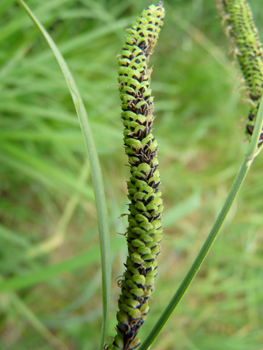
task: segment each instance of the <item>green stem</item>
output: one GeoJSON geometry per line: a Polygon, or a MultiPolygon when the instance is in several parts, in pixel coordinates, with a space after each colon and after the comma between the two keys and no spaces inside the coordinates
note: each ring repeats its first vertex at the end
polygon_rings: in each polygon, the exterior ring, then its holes
{"type": "Polygon", "coordinates": [[[254,159],[261,149],[257,147],[258,141],[261,131],[263,120],[263,97],[261,101],[252,138],[247,155],[246,155],[226,200],[208,236],[191,267],[163,313],[146,339],[142,344],[139,349],[144,350],[148,349],[155,340],[179,303],[196,275],[219,233],[220,228],[221,228],[232,205],[242,185],[252,163],[254,159]]]}

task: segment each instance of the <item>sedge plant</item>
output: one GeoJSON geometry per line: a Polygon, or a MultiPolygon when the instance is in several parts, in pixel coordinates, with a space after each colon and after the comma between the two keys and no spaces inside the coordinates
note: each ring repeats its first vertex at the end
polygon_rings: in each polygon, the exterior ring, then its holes
{"type": "MultiPolygon", "coordinates": [[[[131,350],[137,348],[141,350],[149,349],[161,331],[193,280],[212,246],[237,195],[255,157],[260,152],[262,144],[262,128],[263,118],[262,89],[263,76],[262,49],[247,0],[219,0],[219,7],[243,75],[251,107],[246,130],[250,138],[250,142],[247,153],[221,211],[194,262],[174,295],[147,338],[141,344],[137,334],[144,322],[149,309],[148,300],[154,289],[153,285],[157,272],[157,256],[160,252],[160,243],[162,236],[161,220],[163,208],[160,188],[159,163],[157,157],[157,143],[152,133],[153,113],[153,98],[149,87],[151,71],[148,65],[149,57],[158,38],[164,15],[164,9],[161,3],[156,6],[152,5],[141,15],[128,31],[125,44],[119,59],[119,89],[122,102],[122,116],[124,128],[124,139],[125,151],[128,156],[131,177],[128,183],[128,197],[130,201],[128,219],[129,224],[126,235],[128,254],[125,264],[126,270],[120,282],[121,292],[118,304],[116,334],[112,341],[105,345],[105,349],[131,350]]],[[[100,349],[104,348],[110,293],[110,255],[106,203],[100,166],[85,107],[78,89],[64,59],[50,36],[30,9],[23,0],[18,0],[39,29],[51,48],[65,77],[79,120],[89,157],[97,208],[101,253],[103,300],[103,323],[100,349]]],[[[2,290],[9,289],[8,282],[2,282],[2,290]]],[[[72,263],[81,264],[82,262],[73,260],[72,263]]],[[[73,264],[68,264],[69,271],[73,264]]]]}

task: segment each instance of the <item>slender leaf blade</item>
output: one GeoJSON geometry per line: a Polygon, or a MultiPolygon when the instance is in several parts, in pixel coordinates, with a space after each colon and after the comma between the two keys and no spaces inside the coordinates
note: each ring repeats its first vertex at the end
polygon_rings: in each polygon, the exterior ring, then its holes
{"type": "Polygon", "coordinates": [[[103,181],[98,157],[95,146],[91,129],[88,120],[87,113],[80,94],[69,69],[64,59],[56,45],[48,33],[29,8],[24,2],[23,0],[17,0],[22,6],[38,28],[47,41],[55,56],[63,73],[72,97],[79,120],[83,135],[89,158],[94,187],[100,237],[101,260],[102,270],[103,300],[103,317],[102,334],[101,347],[103,346],[109,307],[110,297],[111,274],[110,253],[109,232],[108,225],[107,212],[103,181]]]}

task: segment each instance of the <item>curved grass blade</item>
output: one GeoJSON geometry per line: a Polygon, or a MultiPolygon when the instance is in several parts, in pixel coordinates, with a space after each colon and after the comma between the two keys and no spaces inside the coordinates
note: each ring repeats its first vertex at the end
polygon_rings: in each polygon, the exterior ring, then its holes
{"type": "Polygon", "coordinates": [[[101,348],[103,347],[105,331],[106,329],[106,322],[108,314],[110,298],[111,270],[110,257],[110,250],[108,224],[106,204],[103,181],[98,157],[95,146],[91,129],[89,124],[86,110],[81,97],[74,80],[66,63],[60,52],[50,36],[23,0],[17,0],[22,6],[38,28],[48,43],[54,54],[58,62],[63,73],[70,91],[75,107],[79,120],[88,154],[91,168],[97,209],[98,222],[100,237],[101,260],[102,270],[103,300],[103,320],[102,331],[101,348]]]}
{"type": "Polygon", "coordinates": [[[261,150],[258,146],[258,141],[260,137],[263,121],[263,98],[261,98],[259,110],[256,119],[256,123],[251,142],[249,146],[248,152],[245,157],[238,173],[234,181],[233,185],[223,206],[209,234],[192,265],[186,275],[184,279],[161,316],[156,323],[154,327],[140,347],[139,350],[147,350],[155,340],[167,322],[174,310],[180,302],[193,280],[200,268],[212,246],[223,224],[242,185],[254,159],[261,150]]]}

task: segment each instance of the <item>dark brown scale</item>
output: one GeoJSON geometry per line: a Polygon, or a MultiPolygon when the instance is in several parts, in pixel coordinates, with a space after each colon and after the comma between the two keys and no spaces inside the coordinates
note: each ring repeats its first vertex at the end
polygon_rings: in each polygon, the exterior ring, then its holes
{"type": "Polygon", "coordinates": [[[150,196],[146,202],[149,203],[156,197],[152,196],[151,197],[150,196]]]}
{"type": "Polygon", "coordinates": [[[152,259],[145,259],[146,262],[152,262],[156,259],[154,258],[150,258],[152,259]]]}
{"type": "Polygon", "coordinates": [[[146,277],[146,269],[144,267],[140,267],[139,269],[138,267],[138,270],[140,273],[141,274],[145,277],[146,277]]]}
{"type": "Polygon", "coordinates": [[[252,136],[254,128],[254,126],[248,124],[246,127],[248,133],[252,136]]]}
{"type": "Polygon", "coordinates": [[[121,329],[120,328],[117,324],[117,327],[119,330],[124,330],[122,331],[128,332],[128,331],[130,327],[127,325],[121,322],[120,323],[121,329]]]}
{"type": "Polygon", "coordinates": [[[153,173],[158,169],[158,165],[157,165],[153,167],[152,167],[152,165],[150,166],[153,168],[153,173]]]}
{"type": "Polygon", "coordinates": [[[152,218],[151,222],[156,220],[160,218],[159,217],[162,215],[159,213],[154,216],[152,218]]]}
{"type": "Polygon", "coordinates": [[[138,47],[144,51],[145,51],[145,50],[147,47],[146,42],[144,41],[142,41],[139,45],[138,47]]]}
{"type": "Polygon", "coordinates": [[[158,226],[160,227],[156,228],[156,230],[158,230],[163,226],[158,226]]]}
{"type": "Polygon", "coordinates": [[[144,286],[142,284],[134,282],[137,287],[144,290],[144,286]]]}
{"type": "Polygon", "coordinates": [[[159,182],[153,185],[152,187],[155,189],[157,189],[159,187],[160,183],[160,180],[159,182]]]}
{"type": "Polygon", "coordinates": [[[146,177],[147,181],[153,176],[153,172],[154,172],[153,168],[152,168],[149,173],[146,177]]]}
{"type": "Polygon", "coordinates": [[[137,263],[134,263],[134,267],[138,269],[139,267],[140,269],[141,265],[137,263]]]}
{"type": "Polygon", "coordinates": [[[125,93],[131,96],[135,97],[135,92],[129,91],[128,91],[125,93]]]}
{"type": "Polygon", "coordinates": [[[146,182],[146,180],[144,176],[143,175],[141,176],[137,175],[134,177],[138,180],[141,180],[146,182]]]}
{"type": "Polygon", "coordinates": [[[145,132],[141,130],[138,131],[138,132],[134,137],[139,140],[141,141],[145,136],[144,137],[145,133],[145,132]]]}

